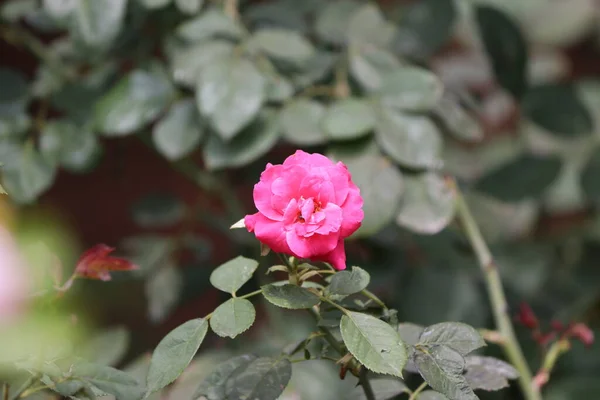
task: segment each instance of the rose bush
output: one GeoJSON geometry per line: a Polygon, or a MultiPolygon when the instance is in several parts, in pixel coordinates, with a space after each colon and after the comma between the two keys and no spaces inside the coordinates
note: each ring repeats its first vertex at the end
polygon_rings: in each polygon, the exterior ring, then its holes
{"type": "Polygon", "coordinates": [[[254,232],[258,239],[274,251],[316,261],[323,261],[331,264],[338,270],[346,269],[346,258],[343,240],[353,234],[361,225],[364,215],[362,208],[363,202],[359,188],[353,183],[347,167],[341,162],[335,164],[322,154],[310,154],[299,150],[288,158],[280,165],[268,164],[259,181],[254,188],[253,196],[258,212],[245,217],[245,225],[250,232],[254,232]]]}

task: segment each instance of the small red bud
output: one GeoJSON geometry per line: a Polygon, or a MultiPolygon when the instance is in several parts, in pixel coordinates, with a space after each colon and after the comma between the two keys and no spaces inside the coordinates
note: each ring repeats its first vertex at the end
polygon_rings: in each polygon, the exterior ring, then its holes
{"type": "Polygon", "coordinates": [[[561,332],[565,329],[565,328],[564,324],[560,321],[556,320],[552,320],[551,322],[551,326],[553,330],[560,333],[561,332]]]}
{"type": "Polygon", "coordinates": [[[527,303],[522,303],[520,307],[520,311],[516,318],[517,321],[529,329],[534,329],[538,328],[539,324],[538,320],[535,314],[531,308],[527,303]]]}
{"type": "Polygon", "coordinates": [[[565,334],[569,336],[577,339],[583,343],[586,347],[590,347],[594,341],[594,334],[592,330],[588,326],[583,323],[577,323],[570,326],[565,334]]]}

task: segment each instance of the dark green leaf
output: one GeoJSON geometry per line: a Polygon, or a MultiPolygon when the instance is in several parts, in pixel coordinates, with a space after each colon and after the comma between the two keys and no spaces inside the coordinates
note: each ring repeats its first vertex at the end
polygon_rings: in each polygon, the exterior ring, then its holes
{"type": "Polygon", "coordinates": [[[331,139],[336,140],[351,140],[365,135],[375,126],[375,113],[372,105],[367,100],[355,98],[349,98],[334,103],[327,111],[322,120],[322,128],[331,139]]]}
{"type": "MultiPolygon", "coordinates": [[[[375,379],[370,379],[369,382],[375,396],[375,400],[387,400],[392,399],[403,393],[409,393],[409,389],[404,382],[398,379],[390,378],[377,378],[375,379]]],[[[362,386],[356,386],[346,399],[347,400],[368,400],[365,394],[362,386]]]]}
{"type": "Polygon", "coordinates": [[[288,384],[291,377],[292,370],[290,362],[287,358],[282,359],[268,358],[265,357],[256,359],[245,367],[240,368],[226,381],[226,399],[249,399],[272,400],[277,400],[288,384]]]}
{"type": "Polygon", "coordinates": [[[267,100],[275,102],[282,102],[290,98],[294,93],[295,89],[290,80],[273,72],[271,73],[267,73],[266,77],[268,81],[267,92],[267,100]]]}
{"type": "Polygon", "coordinates": [[[203,68],[209,64],[221,59],[228,59],[233,53],[233,44],[225,40],[213,40],[209,41],[204,41],[188,46],[178,47],[174,49],[171,57],[171,70],[173,78],[176,82],[190,88],[195,88],[203,68]]]}
{"type": "Polygon", "coordinates": [[[442,176],[434,172],[426,172],[413,175],[404,175],[405,187],[405,195],[396,220],[399,225],[421,234],[434,234],[439,232],[445,228],[453,219],[455,210],[455,195],[442,176]]]}
{"type": "Polygon", "coordinates": [[[478,400],[478,399],[462,374],[465,366],[465,360],[459,353],[446,346],[440,345],[435,345],[421,350],[415,351],[415,363],[423,379],[434,389],[444,394],[451,400],[478,400]]]}
{"type": "Polygon", "coordinates": [[[501,360],[491,357],[476,356],[474,355],[466,358],[465,377],[470,387],[475,390],[480,389],[491,391],[499,390],[509,386],[508,379],[516,379],[519,375],[518,371],[511,365],[501,360]]]}
{"type": "Polygon", "coordinates": [[[41,135],[39,145],[41,154],[48,160],[58,163],[66,169],[75,172],[86,172],[95,165],[102,153],[98,139],[90,129],[85,127],[80,127],[67,120],[57,120],[48,123],[45,125],[41,135]]]}
{"type": "Polygon", "coordinates": [[[442,84],[435,74],[425,69],[414,67],[403,67],[386,75],[383,79],[377,94],[381,104],[385,107],[411,111],[428,111],[434,108],[442,96],[443,90],[442,84]]]}
{"type": "Polygon", "coordinates": [[[204,159],[207,167],[212,170],[221,169],[227,167],[239,167],[244,166],[254,161],[265,154],[275,145],[279,138],[280,134],[280,129],[278,120],[272,111],[268,110],[261,114],[255,122],[247,128],[235,138],[229,142],[225,142],[216,135],[209,136],[207,143],[203,146],[204,159]]]}
{"type": "Polygon", "coordinates": [[[371,45],[379,47],[386,47],[390,45],[396,32],[396,27],[385,19],[379,7],[374,2],[363,5],[354,12],[348,22],[347,31],[347,36],[350,43],[362,45],[371,45]]]}
{"type": "Polygon", "coordinates": [[[512,20],[508,15],[491,6],[479,5],[475,9],[475,15],[483,42],[490,59],[498,83],[517,98],[522,97],[527,88],[527,55],[528,51],[525,39],[516,21],[512,20]]]}
{"type": "Polygon", "coordinates": [[[195,150],[202,139],[204,131],[200,122],[194,100],[183,100],[173,105],[166,116],[154,127],[152,135],[155,146],[164,156],[170,160],[176,160],[186,156],[195,150]]]}
{"type": "Polygon", "coordinates": [[[295,285],[287,284],[282,285],[266,285],[262,287],[264,297],[271,303],[279,307],[291,309],[307,309],[317,305],[320,301],[318,296],[312,292],[304,288],[295,285]]]}
{"type": "Polygon", "coordinates": [[[522,106],[524,113],[535,123],[551,133],[555,134],[562,137],[573,137],[584,135],[592,134],[594,129],[594,122],[592,116],[580,98],[576,90],[572,85],[559,83],[533,87],[525,95],[522,106]]]}
{"type": "Polygon", "coordinates": [[[120,400],[138,400],[143,397],[144,389],[137,380],[126,373],[110,367],[84,362],[74,364],[70,370],[71,376],[81,379],[88,382],[105,393],[111,394],[120,400]]]}
{"type": "Polygon", "coordinates": [[[213,37],[240,38],[243,33],[243,28],[235,21],[234,21],[218,9],[212,9],[205,12],[200,13],[197,17],[184,23],[177,27],[176,32],[179,37],[191,42],[199,41],[213,37]]]}
{"type": "Polygon", "coordinates": [[[48,161],[30,145],[26,145],[23,149],[18,149],[17,162],[13,165],[6,165],[3,169],[3,183],[11,198],[20,203],[27,204],[31,203],[51,186],[55,178],[56,172],[55,164],[48,161]]]}
{"type": "Polygon", "coordinates": [[[402,370],[407,360],[407,350],[398,333],[388,324],[372,316],[366,314],[355,312],[348,312],[342,316],[340,327],[343,340],[350,353],[363,365],[370,370],[379,373],[389,374],[395,376],[402,377],[402,370]]]}
{"type": "Polygon", "coordinates": [[[108,136],[124,136],[135,132],[158,116],[168,105],[174,97],[174,89],[162,70],[155,64],[150,70],[135,70],[121,80],[96,103],[95,118],[101,132],[108,136]]]}
{"type": "Polygon", "coordinates": [[[364,270],[354,265],[350,271],[340,271],[333,275],[331,280],[327,289],[328,293],[345,296],[360,292],[367,287],[370,281],[370,275],[364,270]]]}
{"type": "Polygon", "coordinates": [[[174,0],[175,4],[182,13],[193,15],[199,12],[205,0],[174,0]]]}
{"type": "Polygon", "coordinates": [[[239,369],[245,369],[252,362],[258,358],[251,354],[247,354],[232,358],[223,363],[219,364],[215,370],[208,375],[200,385],[194,394],[193,399],[197,399],[201,396],[205,396],[209,400],[227,400],[226,395],[226,383],[231,376],[239,369]]]}
{"type": "Polygon", "coordinates": [[[340,45],[345,43],[347,39],[347,33],[349,21],[353,15],[360,7],[361,3],[355,0],[339,0],[327,2],[321,11],[317,14],[317,18],[315,24],[315,29],[317,36],[322,40],[334,44],[340,45]]]}
{"type": "Polygon", "coordinates": [[[201,114],[209,118],[212,125],[223,140],[228,141],[235,137],[238,133],[254,119],[261,108],[266,97],[267,81],[254,64],[245,59],[235,58],[227,58],[218,60],[205,66],[201,72],[196,94],[198,106],[201,114]]]}
{"type": "Polygon", "coordinates": [[[444,345],[449,347],[464,356],[486,344],[477,330],[467,324],[456,322],[445,322],[426,327],[419,338],[419,344],[431,346],[432,345],[444,345]]]}
{"type": "Polygon", "coordinates": [[[436,126],[428,117],[424,116],[399,112],[386,107],[379,107],[377,111],[376,139],[380,147],[395,161],[404,166],[411,168],[435,168],[441,166],[441,154],[443,143],[441,134],[436,126]]]}
{"type": "Polygon", "coordinates": [[[127,3],[127,0],[79,0],[71,21],[72,25],[71,31],[74,37],[88,47],[93,48],[103,49],[109,46],[120,32],[123,26],[127,3]]]}
{"type": "Polygon", "coordinates": [[[514,202],[530,198],[535,198],[541,196],[546,189],[550,186],[559,175],[561,166],[561,162],[559,158],[555,156],[539,156],[531,154],[523,154],[517,158],[501,165],[484,175],[476,184],[476,189],[481,192],[507,202],[514,202]]]}
{"type": "Polygon", "coordinates": [[[317,101],[300,98],[286,104],[283,108],[280,114],[280,121],[283,137],[291,143],[301,145],[311,145],[322,144],[327,140],[321,127],[321,121],[325,113],[325,107],[317,101]]]}
{"type": "Polygon", "coordinates": [[[267,54],[273,58],[297,64],[304,64],[315,55],[315,51],[311,43],[298,33],[290,30],[270,28],[272,29],[261,29],[254,33],[253,37],[250,39],[253,45],[255,45],[267,54]]]}
{"type": "Polygon", "coordinates": [[[215,309],[210,320],[210,325],[213,331],[218,335],[222,337],[227,337],[234,338],[249,329],[254,322],[256,314],[255,309],[251,302],[245,299],[233,298],[225,302],[215,309]]]}
{"type": "Polygon", "coordinates": [[[258,266],[258,262],[252,259],[246,258],[242,256],[239,256],[219,266],[211,273],[210,280],[211,284],[218,289],[228,293],[235,293],[247,282],[251,279],[258,266]]]}
{"type": "Polygon", "coordinates": [[[581,174],[580,182],[583,190],[586,196],[590,199],[596,200],[600,199],[600,151],[596,150],[590,159],[585,166],[581,174]]]}
{"type": "Polygon", "coordinates": [[[208,329],[208,321],[201,319],[195,319],[187,322],[176,328],[163,338],[153,353],[151,362],[147,378],[147,392],[151,393],[161,389],[177,379],[188,365],[194,356],[203,341],[208,329]]]}
{"type": "Polygon", "coordinates": [[[428,59],[446,43],[451,37],[457,16],[457,11],[454,1],[450,0],[421,0],[417,2],[412,2],[406,9],[402,10],[398,31],[394,39],[394,48],[402,55],[421,60],[428,59]]]}
{"type": "Polygon", "coordinates": [[[350,46],[349,53],[350,71],[352,75],[361,85],[365,90],[374,91],[381,88],[384,78],[389,74],[401,68],[400,61],[389,51],[375,47],[369,46],[350,46]]]}

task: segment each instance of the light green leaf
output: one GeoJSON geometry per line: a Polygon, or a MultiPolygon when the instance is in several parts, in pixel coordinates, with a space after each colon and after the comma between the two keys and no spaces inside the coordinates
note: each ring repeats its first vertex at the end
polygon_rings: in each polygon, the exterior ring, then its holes
{"type": "Polygon", "coordinates": [[[110,367],[84,362],[74,364],[70,370],[71,376],[88,382],[105,393],[111,394],[120,400],[140,400],[144,392],[143,387],[137,380],[126,373],[110,367]]]}
{"type": "Polygon", "coordinates": [[[84,358],[92,360],[98,364],[112,366],[120,362],[127,351],[130,343],[130,333],[125,327],[121,326],[109,329],[91,337],[89,342],[84,346],[84,358]]]}
{"type": "Polygon", "coordinates": [[[143,5],[149,9],[154,9],[163,8],[170,4],[173,0],[139,0],[143,5]]]}
{"type": "Polygon", "coordinates": [[[193,319],[183,324],[176,328],[163,338],[153,353],[147,377],[147,392],[152,393],[161,389],[177,379],[188,365],[194,356],[203,341],[208,329],[208,321],[201,319],[193,319]]]}
{"type": "Polygon", "coordinates": [[[3,183],[6,189],[10,194],[11,198],[20,203],[25,204],[31,203],[51,186],[55,178],[56,172],[56,165],[47,160],[31,146],[27,145],[23,149],[19,149],[20,152],[16,156],[18,161],[13,165],[6,165],[3,169],[3,183]]]}
{"type": "Polygon", "coordinates": [[[364,202],[364,219],[360,228],[354,235],[359,236],[368,236],[377,232],[394,220],[404,192],[404,180],[398,169],[379,153],[374,144],[370,144],[366,146],[357,146],[358,151],[348,150],[347,147],[337,146],[331,149],[331,158],[343,161],[350,171],[353,181],[360,189],[364,202]]]}
{"type": "Polygon", "coordinates": [[[208,117],[212,125],[223,140],[228,141],[233,138],[256,117],[266,98],[267,81],[252,62],[245,59],[232,58],[218,60],[204,67],[201,72],[196,94],[198,107],[202,115],[208,117]]]}
{"type": "Polygon", "coordinates": [[[407,350],[398,333],[388,324],[372,316],[366,314],[355,312],[348,312],[342,316],[340,327],[343,340],[350,353],[362,364],[368,369],[378,373],[382,373],[400,377],[402,376],[402,370],[407,360],[407,350]]]}
{"type": "Polygon", "coordinates": [[[280,121],[283,137],[291,143],[301,145],[315,145],[324,143],[327,139],[321,127],[321,123],[322,119],[325,114],[325,107],[318,101],[300,98],[287,103],[283,108],[280,114],[280,121]]]}
{"type": "Polygon", "coordinates": [[[233,53],[233,44],[225,40],[212,40],[210,41],[204,41],[187,46],[179,47],[175,48],[171,57],[171,70],[173,78],[176,82],[190,88],[195,88],[198,82],[202,70],[206,66],[219,60],[229,58],[233,53]]]}
{"type": "Polygon", "coordinates": [[[340,271],[333,275],[327,289],[328,293],[345,296],[360,292],[367,287],[370,281],[370,275],[364,270],[354,265],[350,271],[340,271]]]}
{"type": "MultiPolygon", "coordinates": [[[[392,399],[403,393],[410,393],[410,390],[402,380],[391,378],[377,378],[375,379],[370,379],[369,382],[376,400],[387,400],[392,399]]],[[[365,394],[362,386],[356,386],[348,396],[346,400],[368,400],[365,394]]]]}
{"type": "Polygon", "coordinates": [[[315,23],[315,30],[318,38],[326,42],[338,45],[344,44],[347,39],[348,24],[353,15],[360,7],[361,3],[355,0],[338,0],[326,2],[322,10],[317,15],[315,23]]]}
{"type": "Polygon", "coordinates": [[[423,379],[435,390],[447,396],[449,400],[478,400],[479,398],[474,394],[473,390],[468,384],[463,374],[465,363],[464,358],[457,352],[446,346],[440,345],[436,345],[420,350],[415,351],[415,363],[423,379]]]}
{"type": "Polygon", "coordinates": [[[123,26],[127,4],[127,0],[79,0],[71,21],[72,25],[71,32],[73,36],[87,46],[92,48],[105,49],[110,45],[120,32],[123,26]]]}
{"type": "Polygon", "coordinates": [[[394,54],[386,50],[370,46],[351,46],[349,49],[349,55],[350,71],[352,75],[361,85],[365,89],[369,91],[375,91],[381,88],[385,77],[389,74],[401,68],[401,64],[394,54]]]}
{"type": "Polygon", "coordinates": [[[365,135],[375,126],[375,113],[372,106],[367,100],[355,98],[351,98],[338,101],[329,108],[323,118],[322,125],[324,131],[332,140],[351,140],[365,135]]]}
{"type": "Polygon", "coordinates": [[[280,129],[278,120],[271,110],[267,110],[258,116],[256,121],[231,141],[225,142],[216,135],[210,135],[203,149],[204,158],[207,168],[213,170],[221,169],[227,167],[239,167],[244,166],[254,161],[268,152],[278,141],[280,134],[280,129]]]}
{"type": "Polygon", "coordinates": [[[194,42],[213,37],[221,37],[237,39],[241,37],[243,33],[243,29],[238,23],[227,16],[220,10],[215,8],[201,13],[195,18],[185,22],[177,27],[176,32],[179,37],[190,42],[194,42]]]}
{"type": "Polygon", "coordinates": [[[459,99],[446,93],[439,101],[434,108],[433,112],[441,121],[446,130],[457,139],[472,142],[476,142],[481,141],[484,137],[483,129],[474,115],[472,115],[460,104],[459,99]]]}
{"type": "Polygon", "coordinates": [[[245,299],[236,298],[232,298],[227,301],[215,309],[210,320],[210,325],[213,331],[218,335],[222,337],[227,337],[234,338],[251,327],[254,322],[256,313],[254,307],[251,302],[245,299]]]}
{"type": "Polygon", "coordinates": [[[42,6],[45,12],[54,20],[58,23],[62,25],[62,23],[66,22],[68,17],[74,12],[78,5],[78,0],[42,0],[42,6]]]}
{"type": "Polygon", "coordinates": [[[262,287],[263,291],[263,297],[271,303],[279,307],[290,309],[307,309],[317,305],[320,301],[318,296],[312,292],[304,288],[295,285],[287,284],[282,285],[266,285],[262,287]]]}
{"type": "Polygon", "coordinates": [[[413,168],[435,168],[441,165],[441,155],[443,144],[443,140],[437,127],[428,117],[418,115],[399,112],[386,107],[380,107],[377,111],[376,138],[379,145],[393,160],[406,167],[413,168]]]}
{"type": "Polygon", "coordinates": [[[153,140],[156,147],[168,160],[176,160],[185,157],[196,149],[202,139],[204,132],[203,128],[200,122],[196,107],[193,100],[186,99],[174,104],[167,114],[154,128],[152,134],[153,140]]]}
{"type": "Polygon", "coordinates": [[[174,0],[175,4],[182,13],[193,15],[199,12],[205,0],[174,0]]]}
{"type": "Polygon", "coordinates": [[[419,339],[419,344],[428,345],[444,345],[449,347],[464,356],[481,347],[487,345],[477,330],[467,324],[456,322],[445,322],[429,326],[424,329],[419,339]]]}
{"type": "Polygon", "coordinates": [[[429,71],[418,67],[403,67],[386,75],[383,79],[379,89],[377,95],[381,104],[385,107],[411,111],[428,111],[434,108],[441,98],[443,91],[443,87],[441,82],[436,75],[429,71]]]}
{"type": "Polygon", "coordinates": [[[246,399],[277,400],[288,384],[291,377],[292,370],[290,361],[286,358],[281,359],[269,358],[264,357],[256,359],[248,365],[237,370],[226,382],[226,399],[246,399]]]}
{"type": "Polygon", "coordinates": [[[96,103],[95,112],[95,117],[99,130],[107,136],[122,136],[131,134],[156,118],[168,105],[174,97],[174,89],[165,74],[155,65],[148,70],[135,70],[121,80],[114,86],[96,103]]]}
{"type": "Polygon", "coordinates": [[[527,199],[540,197],[544,192],[555,180],[559,175],[561,167],[561,161],[559,157],[555,156],[540,156],[532,154],[523,154],[517,158],[504,163],[496,167],[478,180],[475,186],[476,190],[493,197],[506,202],[515,202],[527,199]]]}
{"type": "Polygon", "coordinates": [[[277,28],[267,28],[256,31],[250,40],[252,44],[256,46],[272,57],[276,59],[297,64],[304,64],[315,55],[315,51],[311,43],[298,33],[294,31],[277,28]]]}
{"type": "Polygon", "coordinates": [[[350,43],[357,44],[371,45],[379,47],[386,47],[390,45],[396,33],[396,27],[385,19],[381,11],[377,5],[373,3],[369,3],[362,6],[353,13],[348,23],[347,32],[347,36],[350,43]]]}
{"type": "Polygon", "coordinates": [[[491,391],[499,390],[509,386],[508,379],[516,379],[519,375],[518,371],[511,365],[501,360],[492,357],[488,357],[472,355],[466,358],[465,373],[465,377],[470,387],[475,390],[480,389],[491,391]]]}
{"type": "Polygon", "coordinates": [[[235,373],[237,369],[243,370],[252,362],[257,359],[257,356],[250,354],[246,354],[232,358],[218,365],[214,371],[208,375],[200,385],[194,394],[193,399],[197,399],[201,396],[205,396],[209,400],[227,400],[225,392],[226,392],[226,383],[235,373]]]}
{"type": "Polygon", "coordinates": [[[418,395],[416,400],[448,400],[448,398],[442,394],[438,392],[431,390],[426,390],[418,395]]]}
{"type": "Polygon", "coordinates": [[[98,140],[94,133],[88,127],[80,127],[67,120],[56,120],[47,123],[44,127],[40,139],[39,145],[41,154],[48,160],[58,163],[66,169],[75,172],[87,172],[90,168],[94,166],[102,154],[102,150],[98,140]]]}
{"type": "Polygon", "coordinates": [[[258,266],[258,262],[252,259],[246,258],[242,256],[239,256],[217,267],[211,274],[210,281],[213,286],[222,291],[229,293],[235,293],[247,282],[251,279],[258,266]]]}

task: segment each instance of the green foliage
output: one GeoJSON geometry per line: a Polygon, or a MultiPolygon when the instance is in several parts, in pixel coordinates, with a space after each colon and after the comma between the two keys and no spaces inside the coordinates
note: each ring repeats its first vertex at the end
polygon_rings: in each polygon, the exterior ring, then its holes
{"type": "Polygon", "coordinates": [[[290,309],[301,309],[310,308],[318,304],[320,301],[319,297],[315,294],[307,289],[294,285],[289,284],[279,285],[270,284],[262,287],[264,297],[271,303],[279,307],[290,309]]]}
{"type": "Polygon", "coordinates": [[[211,274],[210,279],[211,284],[218,289],[228,293],[236,293],[246,282],[250,280],[258,267],[258,263],[257,261],[240,256],[238,256],[215,269],[211,274]]]}
{"type": "Polygon", "coordinates": [[[216,308],[210,320],[211,329],[219,336],[233,338],[250,328],[254,321],[256,313],[254,307],[250,301],[243,299],[232,298],[227,301],[216,308]]]}
{"type": "Polygon", "coordinates": [[[351,271],[341,271],[335,274],[332,278],[327,289],[328,292],[332,294],[345,296],[360,292],[366,288],[370,281],[370,275],[364,270],[359,267],[353,266],[351,271]]]}

